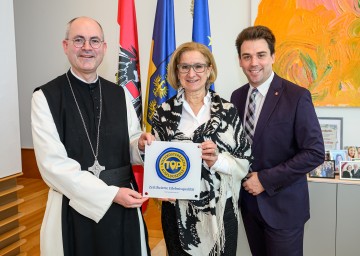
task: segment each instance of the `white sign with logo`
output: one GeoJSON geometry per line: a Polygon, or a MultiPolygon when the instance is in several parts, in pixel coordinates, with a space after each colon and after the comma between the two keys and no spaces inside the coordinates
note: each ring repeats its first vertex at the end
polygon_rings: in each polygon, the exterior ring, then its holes
{"type": "Polygon", "coordinates": [[[150,146],[146,145],[145,150],[144,176],[143,191],[143,197],[165,198],[184,199],[199,200],[200,187],[201,171],[202,166],[201,149],[197,143],[171,142],[157,141],[153,141],[150,146]]]}

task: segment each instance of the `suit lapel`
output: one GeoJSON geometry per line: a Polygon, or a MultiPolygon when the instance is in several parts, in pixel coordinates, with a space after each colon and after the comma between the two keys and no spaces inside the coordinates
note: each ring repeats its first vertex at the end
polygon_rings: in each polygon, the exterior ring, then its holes
{"type": "Polygon", "coordinates": [[[242,122],[243,125],[244,123],[244,115],[246,107],[246,104],[248,92],[250,87],[249,84],[248,84],[244,85],[244,86],[242,94],[241,92],[238,99],[238,110],[240,119],[242,122]]]}
{"type": "Polygon", "coordinates": [[[279,101],[283,92],[283,90],[282,81],[280,77],[275,74],[274,77],[273,81],[271,83],[268,91],[263,105],[261,111],[256,127],[254,135],[253,144],[253,148],[256,148],[257,144],[257,142],[260,138],[265,128],[269,121],[270,117],[279,101]]]}

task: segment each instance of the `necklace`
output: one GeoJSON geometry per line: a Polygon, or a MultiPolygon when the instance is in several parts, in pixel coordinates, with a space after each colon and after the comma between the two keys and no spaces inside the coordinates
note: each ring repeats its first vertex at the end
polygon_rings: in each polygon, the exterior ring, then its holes
{"type": "Polygon", "coordinates": [[[95,159],[94,162],[93,166],[92,166],[87,169],[95,175],[95,176],[99,178],[100,176],[101,171],[105,170],[105,166],[101,166],[99,163],[97,159],[98,155],[100,127],[102,112],[102,94],[100,78],[98,78],[99,82],[100,96],[100,112],[98,125],[97,130],[96,147],[96,151],[94,151],[93,145],[92,145],[88,131],[82,114],[78,103],[76,98],[69,78],[67,72],[66,75],[72,94],[74,99],[81,118],[90,146],[95,159]]]}

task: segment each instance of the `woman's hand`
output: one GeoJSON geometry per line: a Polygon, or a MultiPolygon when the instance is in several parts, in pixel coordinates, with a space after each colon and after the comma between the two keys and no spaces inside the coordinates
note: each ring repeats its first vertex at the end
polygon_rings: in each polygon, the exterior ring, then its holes
{"type": "Polygon", "coordinates": [[[201,143],[200,147],[202,148],[202,159],[205,161],[209,168],[211,168],[215,163],[218,159],[219,151],[216,144],[211,140],[207,140],[202,143],[201,143]]]}

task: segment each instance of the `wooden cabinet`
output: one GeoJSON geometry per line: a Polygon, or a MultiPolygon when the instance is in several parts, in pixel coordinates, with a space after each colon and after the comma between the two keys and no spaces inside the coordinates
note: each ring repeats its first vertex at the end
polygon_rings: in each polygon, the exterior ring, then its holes
{"type": "Polygon", "coordinates": [[[0,255],[8,256],[17,255],[22,255],[20,252],[20,246],[26,243],[26,239],[20,238],[20,233],[25,230],[25,226],[19,225],[19,220],[23,215],[18,209],[19,205],[25,201],[21,198],[18,198],[18,191],[24,187],[17,184],[17,177],[21,175],[21,174],[14,175],[0,179],[0,255]]]}
{"type": "Polygon", "coordinates": [[[49,189],[42,179],[38,179],[24,178],[22,177],[17,180],[18,184],[24,185],[24,189],[23,189],[17,194],[26,201],[19,206],[19,210],[25,215],[19,220],[20,225],[26,226],[26,230],[21,233],[21,238],[28,240],[25,244],[21,246],[21,251],[27,253],[27,255],[40,255],[40,231],[41,225],[45,210],[47,199],[49,189]]]}

